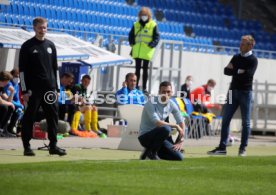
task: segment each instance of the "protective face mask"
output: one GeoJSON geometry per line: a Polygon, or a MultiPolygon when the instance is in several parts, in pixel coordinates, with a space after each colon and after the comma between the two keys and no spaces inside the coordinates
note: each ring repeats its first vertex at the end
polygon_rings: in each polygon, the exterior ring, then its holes
{"type": "Polygon", "coordinates": [[[186,81],[186,85],[190,87],[191,87],[193,82],[191,80],[187,80],[189,81],[186,81]]]}
{"type": "Polygon", "coordinates": [[[214,89],[213,87],[209,86],[207,86],[207,91],[210,92],[214,89]]]}
{"type": "Polygon", "coordinates": [[[12,80],[14,84],[18,84],[19,82],[19,78],[18,77],[14,77],[12,80]]]}
{"type": "Polygon", "coordinates": [[[148,20],[148,16],[141,16],[141,20],[145,22],[146,21],[148,20]]]}

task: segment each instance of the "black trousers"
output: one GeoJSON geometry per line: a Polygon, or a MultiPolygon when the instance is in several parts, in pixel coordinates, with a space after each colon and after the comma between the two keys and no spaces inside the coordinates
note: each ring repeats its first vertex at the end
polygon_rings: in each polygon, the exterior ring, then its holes
{"type": "Polygon", "coordinates": [[[72,104],[60,104],[58,105],[59,107],[59,119],[64,121],[65,119],[65,115],[66,113],[68,114],[67,123],[68,121],[70,125],[71,124],[73,119],[74,114],[76,110],[76,105],[72,104]]]}
{"type": "Polygon", "coordinates": [[[142,61],[143,63],[143,81],[142,79],[143,83],[142,84],[143,90],[146,90],[147,86],[148,74],[148,70],[149,60],[147,60],[136,58],[135,61],[136,65],[136,69],[135,73],[137,77],[137,88],[139,83],[140,77],[140,72],[142,65],[142,61]]]}
{"type": "MultiPolygon", "coordinates": [[[[56,147],[57,141],[58,117],[58,105],[57,101],[47,103],[45,100],[44,96],[46,92],[38,91],[32,91],[32,94],[29,99],[27,108],[24,114],[22,121],[22,139],[24,148],[26,148],[30,147],[30,143],[29,143],[32,137],[33,127],[39,107],[41,106],[45,114],[46,119],[48,128],[48,138],[50,141],[50,145],[49,143],[50,148],[56,147]]],[[[52,98],[54,98],[53,95],[52,98]]]]}
{"type": "Polygon", "coordinates": [[[19,117],[22,115],[18,112],[16,111],[18,110],[14,110],[12,113],[10,120],[10,121],[7,128],[8,132],[12,133],[13,132],[13,128],[14,128],[16,124],[19,119],[19,117]]]}
{"type": "Polygon", "coordinates": [[[4,129],[7,125],[8,121],[10,118],[13,112],[13,110],[11,106],[4,105],[0,105],[0,129],[4,129]]]}

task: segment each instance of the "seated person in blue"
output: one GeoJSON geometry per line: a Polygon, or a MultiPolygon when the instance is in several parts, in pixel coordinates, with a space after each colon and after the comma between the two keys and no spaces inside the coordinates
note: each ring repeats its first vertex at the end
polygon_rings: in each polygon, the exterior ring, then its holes
{"type": "Polygon", "coordinates": [[[0,73],[0,136],[3,137],[8,137],[13,136],[8,132],[7,131],[7,124],[15,108],[14,104],[12,102],[14,94],[14,88],[10,85],[8,86],[9,81],[12,79],[12,75],[8,72],[7,71],[3,71],[1,72],[0,73]],[[4,88],[6,88],[6,86],[9,93],[9,95],[6,94],[4,88]]]}
{"type": "Polygon", "coordinates": [[[14,89],[14,93],[13,97],[12,102],[15,107],[15,110],[14,110],[10,120],[10,122],[7,128],[7,131],[10,133],[14,134],[16,132],[13,130],[17,122],[17,121],[21,119],[23,115],[23,108],[24,108],[20,101],[19,94],[19,70],[17,67],[10,72],[13,77],[4,89],[4,92],[9,96],[10,96],[10,92],[9,88],[11,85],[14,89]]]}
{"type": "Polygon", "coordinates": [[[165,81],[160,84],[159,89],[159,96],[150,98],[148,102],[145,105],[143,110],[142,115],[138,139],[140,143],[145,149],[140,158],[142,160],[148,158],[152,160],[157,160],[161,159],[168,160],[183,160],[183,155],[181,152],[183,145],[185,124],[180,112],[175,103],[170,99],[172,95],[172,87],[171,82],[165,81]],[[175,142],[174,143],[171,137],[172,128],[176,128],[179,134],[175,142]],[[172,113],[177,123],[178,124],[169,123],[164,121],[168,118],[170,113],[172,113]]]}
{"type": "Polygon", "coordinates": [[[74,80],[74,75],[70,73],[65,73],[61,76],[60,83],[60,93],[58,101],[59,109],[59,119],[61,120],[65,120],[65,116],[66,112],[68,114],[67,121],[70,125],[71,124],[75,110],[74,99],[73,95],[71,91],[71,87],[74,80]]]}
{"type": "Polygon", "coordinates": [[[116,97],[117,103],[122,105],[127,104],[137,104],[144,105],[144,96],[143,92],[137,89],[136,88],[137,80],[137,76],[133,73],[128,73],[125,78],[125,80],[123,83],[123,87],[119,90],[116,93],[116,97]]]}

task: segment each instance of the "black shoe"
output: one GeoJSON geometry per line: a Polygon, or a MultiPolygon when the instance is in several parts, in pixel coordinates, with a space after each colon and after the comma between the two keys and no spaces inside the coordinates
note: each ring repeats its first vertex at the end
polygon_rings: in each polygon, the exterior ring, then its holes
{"type": "Polygon", "coordinates": [[[51,148],[49,150],[49,154],[52,155],[57,155],[62,156],[67,155],[66,151],[65,150],[60,148],[56,146],[57,147],[51,148]]]}
{"type": "Polygon", "coordinates": [[[145,149],[140,156],[140,160],[145,160],[146,159],[148,154],[148,150],[146,149],[145,149]]]}
{"type": "Polygon", "coordinates": [[[220,148],[218,147],[213,150],[211,151],[206,152],[208,153],[206,154],[213,155],[226,155],[227,154],[226,149],[220,148]]]}
{"type": "Polygon", "coordinates": [[[160,160],[160,159],[156,152],[148,152],[147,157],[151,160],[160,160]]]}
{"type": "Polygon", "coordinates": [[[5,137],[4,134],[3,130],[2,132],[0,128],[0,137],[5,137]]]}
{"type": "Polygon", "coordinates": [[[245,157],[246,155],[246,150],[244,149],[239,149],[239,151],[238,156],[245,157]]]}
{"type": "Polygon", "coordinates": [[[24,151],[24,156],[35,156],[35,154],[32,149],[28,148],[25,148],[24,151]]]}

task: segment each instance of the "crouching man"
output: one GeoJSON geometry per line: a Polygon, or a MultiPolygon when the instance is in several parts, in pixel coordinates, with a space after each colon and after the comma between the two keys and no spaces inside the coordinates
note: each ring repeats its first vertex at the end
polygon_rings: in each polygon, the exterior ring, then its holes
{"type": "Polygon", "coordinates": [[[183,160],[183,155],[181,152],[183,146],[184,136],[184,121],[181,115],[179,110],[174,102],[170,98],[172,95],[172,86],[170,82],[165,81],[160,84],[159,89],[159,95],[155,97],[150,98],[148,102],[145,105],[143,110],[138,139],[141,144],[145,149],[140,158],[142,160],[148,158],[152,160],[157,160],[161,159],[168,160],[183,160]],[[172,128],[176,128],[179,134],[175,142],[174,143],[171,136],[172,128]],[[170,113],[172,113],[177,123],[177,124],[166,122],[170,113]]]}

